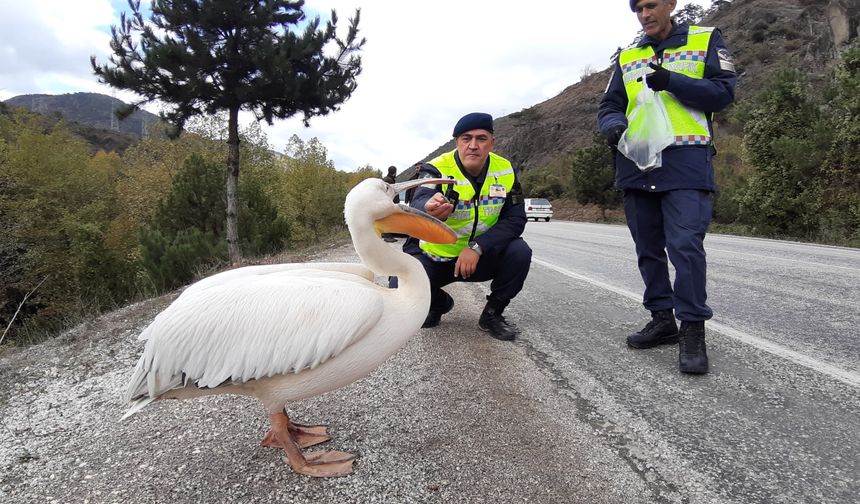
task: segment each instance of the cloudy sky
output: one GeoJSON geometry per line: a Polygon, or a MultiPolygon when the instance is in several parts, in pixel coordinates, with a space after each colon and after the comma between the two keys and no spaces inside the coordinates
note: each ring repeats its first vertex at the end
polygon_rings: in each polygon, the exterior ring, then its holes
{"type": "MultiPolygon", "coordinates": [[[[363,68],[356,91],[337,113],[313,119],[307,129],[296,119],[278,121],[266,129],[272,148],[282,151],[293,133],[306,140],[317,136],[340,171],[369,165],[382,170],[392,164],[403,170],[448,140],[455,121],[465,113],[483,111],[499,117],[542,102],[578,81],[585,69],[603,70],[616,47],[630,43],[640,27],[625,0],[531,0],[520,3],[502,0],[437,0],[433,2],[414,2],[406,0],[306,0],[306,13],[337,11],[343,31],[357,7],[361,7],[360,34],[368,40],[362,52],[363,68]]],[[[57,94],[85,91],[111,94],[111,90],[95,81],[88,59],[93,54],[101,64],[108,61],[110,26],[118,23],[120,11],[127,10],[127,0],[0,0],[0,101],[22,94],[40,93],[57,94]]],[[[691,2],[707,7],[711,0],[680,0],[679,6],[691,2]]],[[[130,101],[134,97],[117,92],[116,97],[130,101]]]]}

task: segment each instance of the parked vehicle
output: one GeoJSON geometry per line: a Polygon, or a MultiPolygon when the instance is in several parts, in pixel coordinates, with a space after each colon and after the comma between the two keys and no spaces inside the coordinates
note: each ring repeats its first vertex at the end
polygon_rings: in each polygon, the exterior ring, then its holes
{"type": "Polygon", "coordinates": [[[548,222],[549,222],[553,215],[552,205],[547,199],[539,198],[527,198],[524,200],[527,219],[533,219],[536,221],[543,219],[548,222]]]}

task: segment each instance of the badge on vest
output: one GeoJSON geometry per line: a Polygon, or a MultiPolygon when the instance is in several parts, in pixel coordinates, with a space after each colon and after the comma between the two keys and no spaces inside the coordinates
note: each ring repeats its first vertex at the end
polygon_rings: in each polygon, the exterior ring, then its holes
{"type": "Polygon", "coordinates": [[[500,184],[491,184],[489,188],[489,196],[493,198],[505,198],[507,193],[505,187],[500,184]]]}

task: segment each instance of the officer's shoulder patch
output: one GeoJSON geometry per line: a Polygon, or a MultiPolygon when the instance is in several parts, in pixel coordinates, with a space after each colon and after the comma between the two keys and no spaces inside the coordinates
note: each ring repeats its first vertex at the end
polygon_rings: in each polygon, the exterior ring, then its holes
{"type": "Polygon", "coordinates": [[[725,71],[735,73],[736,71],[734,63],[734,59],[731,53],[725,48],[718,48],[717,53],[720,64],[720,68],[725,71]]]}

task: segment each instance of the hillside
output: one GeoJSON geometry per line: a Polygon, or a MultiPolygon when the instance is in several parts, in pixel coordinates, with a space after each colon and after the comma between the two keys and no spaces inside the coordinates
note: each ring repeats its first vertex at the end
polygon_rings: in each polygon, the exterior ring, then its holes
{"type": "MultiPolygon", "coordinates": [[[[67,122],[69,130],[89,144],[93,153],[99,151],[123,153],[126,149],[140,139],[132,134],[118,132],[74,122],[67,122]]],[[[48,114],[39,114],[41,128],[45,131],[50,129],[64,117],[58,113],[50,113],[48,114]]],[[[0,102],[0,116],[11,114],[16,107],[8,105],[4,102],[0,102]]]]}
{"type": "Polygon", "coordinates": [[[59,114],[69,121],[99,129],[128,134],[141,138],[147,135],[148,130],[160,120],[158,116],[143,110],[137,110],[121,122],[114,117],[114,111],[127,105],[120,100],[100,93],[75,93],[58,95],[32,94],[16,96],[5,101],[7,105],[25,108],[44,115],[59,114]]]}
{"type": "MultiPolygon", "coordinates": [[[[800,67],[820,76],[829,69],[839,53],[856,37],[860,23],[860,0],[735,0],[723,3],[701,21],[702,25],[719,27],[735,56],[739,74],[737,100],[752,96],[774,70],[783,66],[800,67]]],[[[589,144],[596,129],[597,106],[610,75],[608,67],[570,86],[555,97],[518,112],[496,119],[497,152],[505,156],[522,169],[540,169],[589,144]]],[[[426,156],[425,161],[454,148],[453,139],[426,156]]],[[[408,178],[412,171],[406,170],[399,178],[408,178]]]]}

